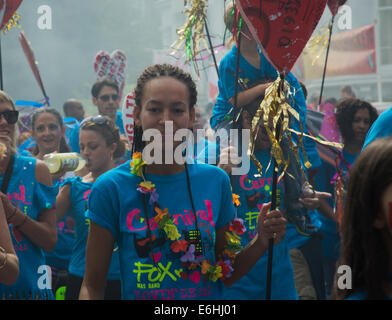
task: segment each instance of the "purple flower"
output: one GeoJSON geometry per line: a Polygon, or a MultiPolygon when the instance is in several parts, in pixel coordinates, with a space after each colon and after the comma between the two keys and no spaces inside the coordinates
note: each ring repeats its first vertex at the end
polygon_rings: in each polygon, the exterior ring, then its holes
{"type": "Polygon", "coordinates": [[[193,244],[189,246],[187,252],[180,258],[181,262],[185,262],[184,263],[189,261],[190,262],[194,262],[195,260],[194,251],[195,253],[195,244],[194,246],[193,244]]]}
{"type": "Polygon", "coordinates": [[[150,191],[150,196],[149,203],[151,206],[155,206],[153,205],[158,202],[159,196],[159,195],[156,191],[154,187],[154,189],[151,193],[150,191]]]}

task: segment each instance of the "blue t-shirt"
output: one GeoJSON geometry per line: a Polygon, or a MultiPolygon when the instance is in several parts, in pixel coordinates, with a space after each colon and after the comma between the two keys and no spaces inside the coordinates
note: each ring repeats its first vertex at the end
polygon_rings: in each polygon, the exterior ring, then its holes
{"type": "MultiPolygon", "coordinates": [[[[219,92],[216,103],[212,111],[212,115],[210,119],[210,126],[215,129],[219,122],[220,123],[233,107],[229,101],[235,94],[235,81],[237,53],[237,47],[233,45],[232,49],[222,58],[219,67],[219,77],[218,84],[219,92]]],[[[240,54],[239,77],[247,87],[258,80],[262,79],[275,81],[279,74],[260,51],[260,69],[253,66],[240,54]]],[[[286,78],[294,94],[288,97],[288,101],[299,114],[303,127],[304,133],[308,134],[308,130],[306,124],[306,117],[307,107],[303,91],[300,84],[293,74],[289,73],[286,78]]],[[[305,136],[303,142],[309,161],[312,165],[311,169],[321,166],[321,161],[317,151],[315,142],[305,136]]],[[[300,131],[300,125],[298,121],[293,118],[290,122],[290,127],[297,131],[300,131]]],[[[244,90],[238,85],[238,93],[244,90]]],[[[293,134],[294,140],[297,141],[297,137],[293,134]]]]}
{"type": "Polygon", "coordinates": [[[194,157],[199,162],[213,165],[217,165],[219,161],[220,153],[219,145],[215,142],[208,141],[207,139],[201,137],[200,141],[195,141],[194,148],[193,153],[194,151],[194,157]]]}
{"type": "Polygon", "coordinates": [[[116,115],[117,113],[116,125],[120,130],[120,134],[125,134],[124,126],[123,122],[122,113],[121,111],[117,110],[116,115]]]}
{"type": "MultiPolygon", "coordinates": [[[[323,236],[322,244],[323,248],[323,255],[336,260],[340,255],[340,236],[338,232],[338,224],[318,212],[319,217],[322,223],[321,229],[323,236]]],[[[334,184],[331,183],[337,171],[335,166],[326,161],[322,160],[322,164],[315,177],[316,186],[316,190],[330,193],[332,194],[332,198],[325,199],[332,208],[334,208],[334,184]]],[[[343,149],[342,155],[349,165],[352,166],[357,158],[358,154],[350,154],[343,149]]],[[[343,171],[344,180],[347,181],[349,169],[344,161],[340,161],[340,165],[343,171]]]]}
{"type": "MultiPolygon", "coordinates": [[[[270,149],[256,151],[255,155],[262,165],[263,173],[261,177],[254,177],[258,172],[252,161],[249,172],[239,177],[233,192],[240,196],[239,200],[241,204],[237,209],[237,216],[243,220],[247,231],[240,237],[244,248],[256,235],[258,216],[263,203],[271,202],[272,184],[272,164],[268,167],[270,160],[270,149]]],[[[271,292],[271,299],[284,300],[298,299],[294,281],[294,276],[293,269],[289,253],[287,238],[285,237],[273,248],[273,262],[271,292]]],[[[267,268],[268,264],[268,250],[244,277],[224,291],[224,299],[233,300],[266,299],[267,268]]],[[[284,208],[284,184],[282,180],[278,183],[278,190],[280,190],[280,208],[284,208]]]]}
{"type": "MultiPolygon", "coordinates": [[[[0,284],[0,298],[11,299],[55,299],[51,289],[45,281],[48,276],[50,271],[46,268],[46,262],[43,250],[30,241],[22,232],[16,229],[10,223],[9,228],[15,251],[19,259],[19,276],[16,282],[10,286],[0,284]]],[[[39,215],[46,209],[50,209],[54,207],[58,191],[58,187],[50,186],[37,182],[35,173],[36,159],[31,157],[25,157],[16,155],[12,175],[7,190],[7,194],[13,205],[17,207],[31,219],[38,220],[39,215]]],[[[2,183],[4,177],[3,173],[0,177],[2,183]]]]}
{"type": "MultiPolygon", "coordinates": [[[[51,251],[45,253],[46,260],[49,266],[64,270],[68,269],[69,261],[72,253],[72,249],[74,245],[76,236],[74,231],[75,221],[68,212],[61,220],[57,221],[57,231],[58,235],[57,242],[55,248],[51,251]]],[[[53,182],[54,185],[60,187],[64,181],[63,177],[58,180],[53,182]]],[[[64,176],[68,176],[74,174],[73,172],[69,172],[64,176]]]]}
{"type": "Polygon", "coordinates": [[[75,152],[80,153],[79,140],[79,136],[80,124],[77,119],[76,119],[72,117],[66,117],[62,119],[66,130],[65,131],[64,137],[67,144],[71,148],[72,152],[75,152]]]}
{"type": "MultiPolygon", "coordinates": [[[[286,236],[289,247],[289,249],[302,247],[310,238],[311,235],[307,236],[305,235],[299,234],[297,230],[293,224],[289,222],[287,222],[286,231],[286,236]]],[[[310,224],[312,224],[315,228],[314,232],[316,232],[321,229],[322,223],[318,214],[317,210],[308,210],[308,212],[310,219],[310,224]]]]}
{"type": "Polygon", "coordinates": [[[362,150],[364,150],[366,147],[368,145],[375,140],[381,138],[385,137],[390,136],[392,135],[392,125],[391,127],[392,119],[392,108],[388,109],[382,113],[380,115],[377,119],[372,125],[367,134],[362,150]]]}
{"type": "MultiPolygon", "coordinates": [[[[77,176],[77,177],[68,178],[64,181],[63,186],[68,185],[70,186],[70,199],[71,209],[68,215],[73,218],[75,222],[75,228],[76,240],[72,250],[72,254],[69,265],[69,273],[82,278],[84,277],[85,270],[86,250],[90,221],[85,217],[85,213],[88,208],[88,199],[93,183],[83,182],[81,177],[77,176]]],[[[108,273],[107,279],[112,280],[116,280],[120,279],[119,257],[117,247],[115,245],[110,266],[108,273]]]]}
{"type": "MultiPolygon", "coordinates": [[[[147,233],[146,215],[141,195],[136,189],[142,178],[130,173],[130,163],[128,162],[100,176],[93,186],[89,201],[89,209],[85,215],[93,222],[111,231],[119,247],[122,291],[123,299],[151,300],[158,299],[221,299],[224,285],[221,281],[214,282],[204,281],[199,269],[188,271],[188,276],[185,281],[181,276],[181,271],[185,271],[180,260],[181,254],[174,254],[169,247],[171,241],[166,240],[152,218],[156,215],[146,196],[146,206],[152,234],[153,244],[154,262],[150,250],[150,245],[146,245],[147,233]]],[[[196,163],[188,166],[191,190],[202,240],[204,254],[204,258],[210,259],[211,263],[215,263],[215,243],[216,231],[229,223],[234,218],[234,209],[229,179],[223,170],[206,164],[196,163]]],[[[194,216],[190,199],[185,171],[177,174],[169,175],[156,175],[146,174],[146,179],[155,184],[159,199],[160,207],[168,209],[180,234],[195,230],[194,216]]]]}

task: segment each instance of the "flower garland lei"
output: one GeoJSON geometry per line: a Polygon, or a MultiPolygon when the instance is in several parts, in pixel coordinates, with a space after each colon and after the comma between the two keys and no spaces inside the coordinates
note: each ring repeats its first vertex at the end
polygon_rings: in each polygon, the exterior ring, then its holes
{"type": "MultiPolygon", "coordinates": [[[[142,159],[142,155],[139,151],[132,155],[132,161],[130,162],[131,174],[141,177],[143,181],[137,185],[137,190],[141,193],[150,195],[149,204],[153,207],[156,214],[153,218],[158,227],[165,232],[167,238],[171,240],[170,249],[175,253],[184,253],[180,259],[185,270],[193,270],[199,267],[204,279],[215,282],[219,279],[223,281],[230,277],[233,271],[232,265],[236,255],[242,248],[240,237],[246,230],[243,223],[243,220],[236,217],[231,221],[229,228],[230,232],[226,232],[225,238],[227,243],[223,252],[219,260],[214,264],[200,256],[195,258],[195,245],[190,245],[186,239],[182,238],[167,208],[162,210],[158,204],[159,196],[153,183],[145,179],[142,169],[145,163],[142,159]]],[[[240,204],[238,195],[233,194],[233,203],[237,209],[240,204]]],[[[182,279],[187,279],[188,275],[187,271],[181,273],[182,279]]]]}

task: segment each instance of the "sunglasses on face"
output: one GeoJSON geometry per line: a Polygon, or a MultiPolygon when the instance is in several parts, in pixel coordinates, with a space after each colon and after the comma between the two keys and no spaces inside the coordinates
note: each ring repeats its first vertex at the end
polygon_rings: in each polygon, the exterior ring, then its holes
{"type": "Polygon", "coordinates": [[[110,96],[111,97],[113,101],[117,101],[119,96],[117,95],[119,94],[110,94],[112,95],[106,94],[108,95],[103,95],[98,98],[104,102],[108,102],[110,100],[110,96]]]}
{"type": "Polygon", "coordinates": [[[15,110],[8,110],[6,111],[0,112],[0,120],[2,116],[3,117],[4,117],[8,124],[15,124],[18,120],[19,112],[15,110]]]}

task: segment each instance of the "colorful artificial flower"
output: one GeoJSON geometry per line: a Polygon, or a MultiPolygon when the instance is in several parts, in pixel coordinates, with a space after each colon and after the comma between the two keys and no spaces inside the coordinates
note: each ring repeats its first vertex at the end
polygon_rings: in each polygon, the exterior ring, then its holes
{"type": "Polygon", "coordinates": [[[234,203],[235,207],[239,207],[240,206],[240,202],[239,200],[240,196],[236,194],[233,193],[232,196],[233,194],[233,205],[234,203]]]}
{"type": "Polygon", "coordinates": [[[158,203],[159,195],[156,191],[155,187],[150,193],[149,205],[154,206],[158,203]]]}
{"type": "Polygon", "coordinates": [[[189,246],[187,252],[180,258],[181,262],[194,262],[195,260],[194,251],[195,253],[195,244],[194,246],[193,244],[189,246]]]}
{"type": "Polygon", "coordinates": [[[229,228],[229,230],[238,234],[239,235],[241,235],[245,233],[246,229],[245,225],[244,227],[243,219],[238,218],[234,218],[231,222],[229,228]]]}
{"type": "Polygon", "coordinates": [[[142,192],[144,193],[153,192],[151,191],[155,190],[155,185],[149,181],[144,181],[139,184],[138,185],[138,189],[136,190],[139,190],[139,188],[143,190],[142,192]]]}
{"type": "Polygon", "coordinates": [[[132,159],[133,159],[130,163],[131,169],[131,173],[136,175],[140,177],[142,177],[142,168],[145,163],[142,159],[141,154],[140,152],[136,152],[133,156],[132,159]]]}
{"type": "Polygon", "coordinates": [[[219,279],[223,277],[222,271],[222,267],[218,265],[211,266],[208,273],[208,279],[214,282],[215,282],[219,279]]]}
{"type": "Polygon", "coordinates": [[[181,252],[186,252],[188,247],[188,242],[184,239],[180,239],[173,242],[170,247],[172,251],[176,253],[181,252]]]}
{"type": "Polygon", "coordinates": [[[224,280],[230,277],[234,269],[231,266],[231,261],[229,260],[220,260],[218,263],[219,267],[220,265],[222,269],[222,280],[224,280]]]}
{"type": "Polygon", "coordinates": [[[178,231],[177,227],[172,223],[166,223],[163,227],[163,229],[165,232],[168,238],[173,241],[178,239],[182,237],[181,236],[178,231]]]}
{"type": "Polygon", "coordinates": [[[208,271],[211,265],[206,261],[208,260],[203,260],[201,267],[201,272],[203,275],[207,274],[208,271]]]}
{"type": "Polygon", "coordinates": [[[164,217],[168,215],[168,210],[166,207],[164,210],[160,209],[157,205],[154,209],[157,214],[154,218],[155,221],[158,225],[161,222],[164,217]]]}

